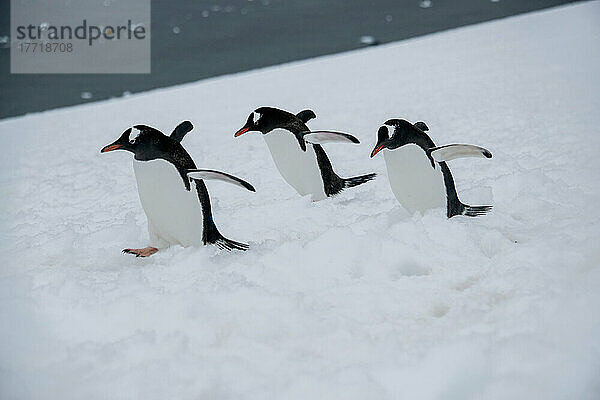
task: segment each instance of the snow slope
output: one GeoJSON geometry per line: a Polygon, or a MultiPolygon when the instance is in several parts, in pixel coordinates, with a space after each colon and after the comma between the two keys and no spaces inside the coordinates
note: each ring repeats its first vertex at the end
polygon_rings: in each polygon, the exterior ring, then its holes
{"type": "Polygon", "coordinates": [[[598,246],[600,186],[598,156],[600,152],[600,2],[589,2],[521,16],[384,46],[239,74],[115,100],[0,121],[1,253],[0,288],[0,399],[313,399],[591,399],[600,397],[600,250],[598,246]],[[255,194],[218,182],[209,182],[217,225],[227,237],[251,242],[247,253],[225,253],[213,247],[168,249],[146,260],[120,254],[121,248],[146,245],[146,220],[140,206],[128,152],[99,154],[99,150],[133,123],[146,123],[168,132],[183,119],[191,119],[196,127],[183,142],[200,167],[222,169],[251,181],[258,190],[255,194]],[[379,124],[393,116],[426,121],[437,144],[460,142],[484,145],[495,155],[491,160],[469,159],[450,162],[462,200],[469,204],[495,204],[491,215],[477,219],[445,219],[443,209],[412,218],[401,209],[388,186],[383,157],[369,158],[379,124]],[[311,107],[318,116],[309,126],[349,131],[360,137],[362,145],[325,145],[342,177],[376,171],[379,179],[316,204],[298,196],[279,176],[259,135],[232,136],[254,107],[271,104],[294,112],[311,107]]]}

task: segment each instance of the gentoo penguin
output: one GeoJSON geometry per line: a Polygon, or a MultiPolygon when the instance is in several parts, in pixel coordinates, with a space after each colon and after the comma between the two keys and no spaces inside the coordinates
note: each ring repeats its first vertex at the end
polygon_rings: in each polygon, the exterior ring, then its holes
{"type": "Polygon", "coordinates": [[[397,199],[408,212],[413,213],[417,211],[423,212],[429,209],[446,206],[448,218],[458,215],[463,215],[473,217],[485,214],[493,207],[490,206],[471,206],[464,204],[459,200],[452,175],[446,161],[462,157],[480,157],[491,158],[492,154],[487,150],[481,147],[463,144],[453,144],[437,147],[432,140],[425,132],[429,130],[425,122],[418,122],[414,124],[402,119],[391,119],[379,128],[377,143],[371,154],[371,158],[383,149],[391,189],[397,199]]]}
{"type": "Polygon", "coordinates": [[[138,188],[140,200],[147,217],[150,246],[143,249],[126,249],[122,252],[144,257],[154,254],[158,249],[174,245],[190,246],[204,244],[214,244],[223,249],[230,250],[234,249],[246,250],[249,245],[227,239],[220,234],[213,220],[209,195],[204,180],[220,180],[240,186],[254,192],[252,185],[232,175],[209,169],[197,169],[191,157],[180,143],[183,138],[193,127],[189,121],[184,121],[168,136],[153,127],[142,125],[137,125],[124,131],[116,141],[104,147],[101,153],[117,150],[125,150],[134,153],[133,166],[138,188]]]}
{"type": "Polygon", "coordinates": [[[269,107],[260,107],[250,114],[245,125],[234,134],[235,138],[249,131],[257,131],[261,133],[269,149],[276,167],[286,182],[291,186],[302,196],[310,194],[313,201],[318,201],[337,194],[346,188],[354,187],[373,179],[377,175],[373,173],[350,178],[341,178],[334,171],[328,156],[320,144],[331,142],[359,143],[358,139],[350,134],[330,131],[310,131],[305,122],[316,117],[313,111],[309,110],[302,111],[296,115],[280,109],[269,107]]]}

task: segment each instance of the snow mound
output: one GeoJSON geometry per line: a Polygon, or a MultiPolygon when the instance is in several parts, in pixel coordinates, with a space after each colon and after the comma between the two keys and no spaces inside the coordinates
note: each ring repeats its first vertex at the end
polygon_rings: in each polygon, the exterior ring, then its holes
{"type": "Polygon", "coordinates": [[[597,156],[600,152],[600,3],[591,1],[387,45],[199,82],[124,98],[0,121],[1,252],[0,289],[0,398],[15,399],[49,398],[72,399],[219,399],[402,398],[417,399],[518,398],[537,399],[598,398],[600,394],[600,251],[598,247],[600,188],[597,156]],[[143,122],[167,132],[187,118],[197,127],[182,141],[199,167],[227,171],[254,184],[257,194],[209,181],[216,223],[226,237],[251,243],[248,253],[225,253],[214,247],[167,249],[146,260],[123,255],[121,248],[146,245],[146,220],[138,201],[129,153],[98,154],[101,147],[113,141],[128,126],[143,122]],[[380,123],[394,117],[426,121],[437,144],[470,143],[486,146],[495,156],[490,160],[457,160],[450,163],[461,199],[468,204],[495,204],[490,216],[445,220],[443,210],[410,217],[392,197],[382,158],[369,159],[380,123]],[[335,167],[341,177],[377,171],[378,179],[316,204],[297,196],[277,172],[259,135],[232,136],[256,106],[272,105],[296,112],[309,107],[318,114],[310,127],[351,132],[361,140],[361,146],[326,145],[335,167]]]}

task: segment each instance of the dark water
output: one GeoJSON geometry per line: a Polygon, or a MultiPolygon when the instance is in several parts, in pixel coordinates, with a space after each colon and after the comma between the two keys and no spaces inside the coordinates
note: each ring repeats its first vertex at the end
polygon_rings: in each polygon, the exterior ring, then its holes
{"type": "MultiPolygon", "coordinates": [[[[0,118],[121,96],[126,92],[132,93],[285,62],[345,51],[362,47],[361,36],[371,36],[381,43],[395,41],[457,27],[573,2],[557,0],[409,0],[333,0],[250,0],[202,1],[166,0],[152,2],[152,73],[145,75],[112,74],[108,75],[22,75],[10,74],[9,49],[0,47],[0,118]]],[[[9,35],[9,1],[0,0],[0,37],[9,35]]]]}

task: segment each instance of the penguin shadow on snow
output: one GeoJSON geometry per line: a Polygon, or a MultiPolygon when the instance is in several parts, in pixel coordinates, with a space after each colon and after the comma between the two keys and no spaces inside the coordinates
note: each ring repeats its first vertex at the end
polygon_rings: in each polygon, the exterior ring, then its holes
{"type": "Polygon", "coordinates": [[[227,173],[210,169],[199,169],[181,143],[185,135],[193,129],[192,122],[184,121],[177,126],[169,136],[154,128],[146,125],[136,125],[125,130],[117,140],[101,149],[101,153],[119,150],[130,151],[134,156],[133,165],[140,201],[148,221],[149,246],[141,249],[126,248],[122,252],[140,257],[147,257],[171,245],[180,245],[184,247],[213,244],[224,250],[248,250],[247,244],[225,238],[218,230],[213,219],[210,197],[204,181],[217,180],[226,182],[254,192],[254,188],[250,183],[227,173]]]}

